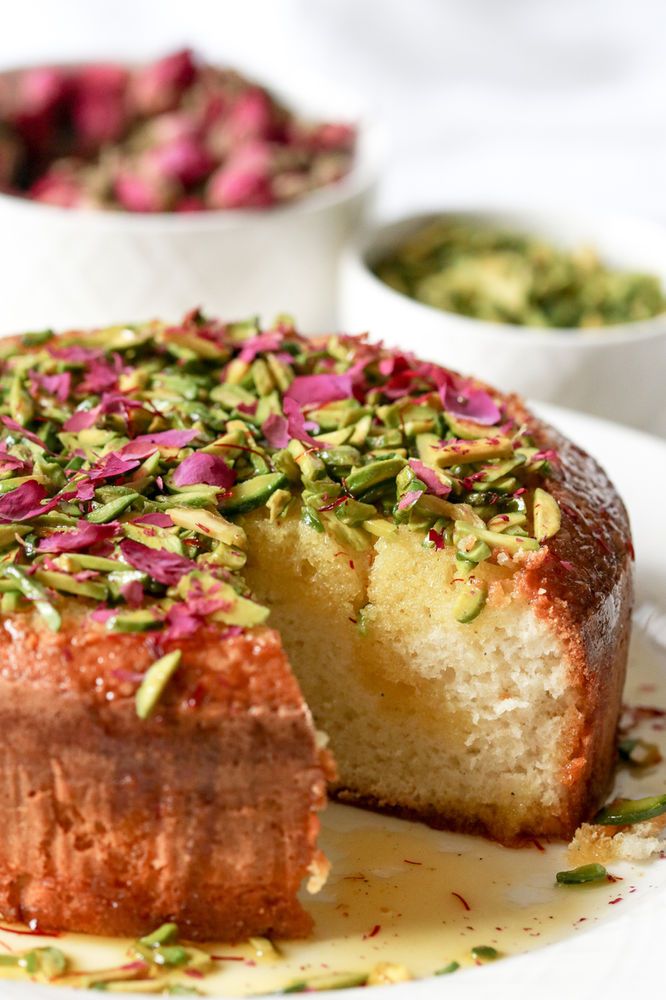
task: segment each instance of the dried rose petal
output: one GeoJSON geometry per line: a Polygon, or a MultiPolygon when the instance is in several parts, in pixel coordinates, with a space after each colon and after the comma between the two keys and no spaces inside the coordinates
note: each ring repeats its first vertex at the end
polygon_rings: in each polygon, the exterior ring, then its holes
{"type": "Polygon", "coordinates": [[[127,604],[131,607],[138,607],[142,604],[144,596],[144,590],[141,582],[137,580],[133,580],[121,586],[120,591],[127,604]]]}
{"type": "Polygon", "coordinates": [[[39,551],[52,552],[73,552],[89,548],[115,535],[119,529],[118,522],[111,522],[104,524],[94,524],[86,521],[80,520],[75,530],[58,531],[40,540],[38,547],[39,551]]]}
{"type": "Polygon", "coordinates": [[[234,484],[236,477],[235,473],[221,457],[201,452],[197,452],[184,459],[173,472],[172,479],[175,486],[193,485],[198,483],[222,487],[226,489],[234,484]]]}
{"type": "Polygon", "coordinates": [[[455,387],[447,385],[439,391],[444,409],[455,417],[462,419],[469,420],[482,425],[493,425],[501,419],[501,414],[500,410],[489,394],[485,391],[463,383],[455,387]]]}
{"type": "Polygon", "coordinates": [[[88,410],[79,410],[74,412],[63,425],[63,430],[70,432],[76,432],[90,428],[95,424],[102,411],[101,403],[96,406],[88,410]]]}
{"type": "Polygon", "coordinates": [[[322,405],[329,402],[352,397],[352,384],[349,373],[340,375],[334,374],[326,374],[303,376],[297,376],[290,385],[285,394],[285,399],[291,399],[302,405],[322,405]]]}
{"type": "Polygon", "coordinates": [[[49,451],[44,442],[35,434],[29,431],[16,421],[8,416],[0,416],[0,421],[10,430],[21,435],[47,452],[49,451]]]}
{"type": "Polygon", "coordinates": [[[423,494],[423,490],[412,490],[406,492],[400,499],[397,505],[398,509],[402,511],[410,508],[418,501],[423,494]]]}
{"type": "Polygon", "coordinates": [[[35,480],[29,480],[13,490],[0,497],[0,522],[7,523],[27,520],[50,511],[62,501],[62,497],[54,498],[42,506],[39,502],[48,496],[43,485],[35,480]]]}
{"type": "Polygon", "coordinates": [[[142,515],[133,519],[131,523],[151,525],[158,527],[166,528],[174,526],[171,518],[167,513],[156,512],[142,515]]]}
{"type": "Polygon", "coordinates": [[[266,440],[271,447],[281,449],[286,447],[289,441],[288,422],[286,418],[279,414],[271,413],[264,422],[261,427],[262,432],[266,440]]]}
{"type": "Polygon", "coordinates": [[[451,488],[440,480],[434,471],[416,459],[409,459],[409,464],[418,477],[427,487],[430,492],[439,497],[446,497],[451,493],[451,488]]]}
{"type": "Polygon", "coordinates": [[[69,371],[50,375],[46,374],[41,374],[36,371],[30,371],[29,375],[32,384],[42,389],[47,393],[56,397],[60,402],[64,402],[68,399],[71,389],[71,374],[69,371]]]}
{"type": "Polygon", "coordinates": [[[294,438],[318,448],[322,447],[322,442],[315,441],[307,431],[317,428],[313,421],[307,421],[301,411],[299,404],[293,399],[284,397],[283,406],[284,412],[287,418],[289,437],[294,438]]]}
{"type": "Polygon", "coordinates": [[[167,586],[176,585],[182,577],[196,568],[196,562],[163,549],[153,549],[133,540],[127,539],[121,543],[120,548],[124,560],[137,569],[146,573],[156,581],[167,586]]]}

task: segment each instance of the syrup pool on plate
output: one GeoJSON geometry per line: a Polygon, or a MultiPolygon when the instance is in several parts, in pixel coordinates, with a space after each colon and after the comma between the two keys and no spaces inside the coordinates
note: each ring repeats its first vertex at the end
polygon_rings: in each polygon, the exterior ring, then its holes
{"type": "MultiPolygon", "coordinates": [[[[480,961],[472,956],[473,947],[495,948],[502,960],[582,932],[634,905],[666,878],[660,858],[643,864],[611,863],[606,867],[619,880],[580,886],[556,886],[555,872],[571,867],[563,844],[535,844],[519,849],[505,848],[479,837],[448,833],[334,803],[324,813],[320,844],[333,865],[327,883],[317,896],[302,896],[315,921],[315,931],[307,941],[275,943],[276,951],[254,944],[204,946],[213,957],[213,971],[198,979],[179,969],[157,982],[116,984],[112,991],[160,992],[166,984],[192,987],[205,996],[248,995],[281,991],[294,984],[333,974],[349,973],[349,984],[385,961],[404,966],[413,979],[429,976],[453,962],[459,963],[458,976],[480,961]]],[[[0,929],[0,953],[54,944],[66,954],[74,972],[108,969],[127,963],[131,941],[65,934],[55,938],[26,937],[0,929]]],[[[666,655],[637,628],[633,638],[625,704],[666,710],[666,655]]],[[[635,798],[662,793],[666,787],[666,762],[647,768],[619,768],[616,787],[617,794],[635,798]]],[[[631,733],[657,745],[666,758],[666,719],[654,714],[640,722],[631,733]]],[[[0,975],[25,980],[26,973],[0,966],[0,975]]]]}

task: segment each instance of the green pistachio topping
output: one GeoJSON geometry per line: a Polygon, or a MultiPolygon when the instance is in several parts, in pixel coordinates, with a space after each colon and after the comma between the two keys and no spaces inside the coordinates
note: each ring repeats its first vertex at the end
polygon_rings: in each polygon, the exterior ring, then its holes
{"type": "Polygon", "coordinates": [[[456,971],[460,968],[460,964],[456,961],[451,961],[446,965],[435,971],[434,974],[436,976],[449,975],[456,971]]]}
{"type": "Polygon", "coordinates": [[[471,949],[471,956],[475,961],[484,962],[494,961],[500,957],[500,952],[492,946],[479,945],[481,946],[476,946],[471,949]]]}
{"type": "Polygon", "coordinates": [[[182,654],[180,650],[175,650],[166,654],[151,665],[146,672],[139,688],[136,693],[136,711],[139,718],[146,720],[152,714],[169,682],[179,665],[182,654]]]}
{"type": "Polygon", "coordinates": [[[666,813],[666,795],[635,800],[620,799],[601,810],[593,820],[594,824],[615,826],[630,825],[645,821],[666,813]]]}
{"type": "Polygon", "coordinates": [[[586,247],[570,250],[551,245],[544,240],[460,217],[435,219],[420,228],[378,262],[374,270],[379,278],[396,290],[430,306],[487,321],[536,327],[571,328],[602,327],[652,318],[666,310],[666,297],[659,278],[649,274],[621,272],[606,267],[593,249],[586,247]]]}
{"type": "Polygon", "coordinates": [[[556,873],[556,883],[563,885],[576,885],[606,881],[608,877],[608,873],[605,867],[598,863],[590,863],[571,870],[565,870],[556,873]]]}
{"type": "MultiPolygon", "coordinates": [[[[503,401],[475,381],[355,337],[304,338],[285,317],[263,332],[255,320],[227,325],[193,311],[177,326],[154,323],[7,341],[0,355],[0,590],[3,615],[37,611],[51,630],[61,629],[64,601],[81,602],[98,626],[111,632],[158,632],[175,643],[208,625],[235,631],[263,624],[269,612],[254,600],[242,576],[248,555],[244,518],[257,512],[275,521],[293,516],[349,553],[368,553],[403,530],[417,532],[434,555],[443,548],[456,558],[454,615],[462,624],[473,621],[486,604],[486,565],[524,560],[558,530],[562,515],[547,484],[559,472],[555,455],[540,451],[528,428],[510,418],[503,401]]],[[[170,676],[170,660],[148,671],[138,701],[150,714],[170,676]]]]}

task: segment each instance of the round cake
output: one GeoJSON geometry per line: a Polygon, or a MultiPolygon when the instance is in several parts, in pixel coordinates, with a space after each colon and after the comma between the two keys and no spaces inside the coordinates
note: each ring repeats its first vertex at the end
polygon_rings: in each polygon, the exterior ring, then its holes
{"type": "Polygon", "coordinates": [[[530,414],[517,398],[359,336],[302,337],[287,317],[263,331],[256,322],[222,323],[193,311],[178,326],[159,322],[57,335],[47,331],[2,341],[0,480],[0,718],[4,737],[0,770],[0,916],[45,928],[135,936],[171,919],[190,938],[240,939],[251,934],[303,935],[311,924],[295,894],[307,873],[315,890],[327,872],[315,840],[326,787],[339,798],[450,828],[483,833],[509,844],[540,836],[566,837],[595,812],[611,786],[632,599],[630,534],[624,506],[604,473],[589,456],[530,414]]]}

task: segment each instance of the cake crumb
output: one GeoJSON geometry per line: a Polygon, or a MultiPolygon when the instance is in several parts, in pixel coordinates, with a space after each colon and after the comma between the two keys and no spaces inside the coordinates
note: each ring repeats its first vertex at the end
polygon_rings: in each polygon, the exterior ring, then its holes
{"type": "Polygon", "coordinates": [[[612,826],[584,823],[577,830],[568,848],[568,857],[571,864],[578,865],[592,862],[633,861],[645,861],[661,853],[666,846],[666,813],[655,818],[624,827],[612,826]]]}

